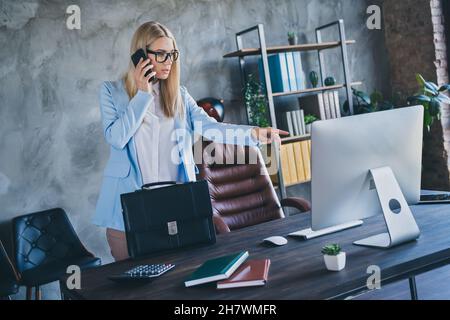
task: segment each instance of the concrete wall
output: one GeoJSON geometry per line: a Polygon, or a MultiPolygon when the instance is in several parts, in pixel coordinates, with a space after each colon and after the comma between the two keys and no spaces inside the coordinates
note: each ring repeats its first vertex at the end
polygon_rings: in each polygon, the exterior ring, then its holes
{"type": "MultiPolygon", "coordinates": [[[[386,91],[389,85],[388,68],[382,31],[370,31],[365,27],[366,11],[369,1],[353,0],[278,0],[272,1],[250,0],[174,0],[134,1],[117,0],[83,1],[19,1],[7,0],[0,3],[0,98],[0,208],[1,240],[9,240],[9,220],[15,216],[54,207],[64,207],[83,243],[106,263],[111,261],[103,230],[92,225],[89,220],[93,214],[102,177],[102,170],[108,158],[109,149],[102,136],[98,99],[98,89],[102,80],[118,79],[127,66],[130,39],[135,29],[142,23],[149,20],[157,20],[168,26],[176,36],[181,52],[182,82],[196,99],[208,96],[224,98],[227,109],[226,121],[239,123],[245,120],[245,112],[241,106],[241,86],[237,59],[222,59],[223,54],[235,50],[235,32],[259,23],[264,23],[268,45],[282,45],[287,43],[286,31],[293,29],[299,31],[300,41],[314,41],[314,27],[341,18],[345,19],[349,37],[358,41],[349,51],[354,79],[365,81],[362,89],[386,91]],[[65,10],[69,4],[78,4],[81,9],[81,30],[67,30],[65,10]]],[[[43,298],[59,298],[58,285],[52,284],[44,287],[43,298]]],[[[305,64],[314,70],[316,55],[305,55],[305,64]]],[[[328,71],[339,78],[341,67],[335,64],[328,71]]],[[[288,107],[296,104],[294,98],[280,102],[288,107]]],[[[331,52],[330,61],[338,61],[331,52]]],[[[255,45],[256,41],[249,41],[249,45],[255,45]]]]}

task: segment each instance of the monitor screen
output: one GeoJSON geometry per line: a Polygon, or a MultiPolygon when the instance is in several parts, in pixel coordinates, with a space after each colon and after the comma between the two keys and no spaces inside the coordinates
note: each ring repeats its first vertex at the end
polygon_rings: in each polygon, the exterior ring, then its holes
{"type": "Polygon", "coordinates": [[[312,180],[311,184],[312,208],[312,229],[317,230],[330,227],[351,221],[363,219],[382,212],[370,170],[387,166],[391,168],[408,204],[417,204],[420,198],[423,121],[423,106],[414,106],[330,120],[314,122],[312,128],[312,180]]]}

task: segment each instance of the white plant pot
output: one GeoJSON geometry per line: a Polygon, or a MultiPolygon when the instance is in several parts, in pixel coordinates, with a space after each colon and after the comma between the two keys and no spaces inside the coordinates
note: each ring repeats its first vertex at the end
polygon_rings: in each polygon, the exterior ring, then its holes
{"type": "Polygon", "coordinates": [[[346,256],[345,252],[342,252],[335,256],[328,255],[324,255],[324,258],[325,264],[328,270],[333,271],[340,271],[344,269],[346,264],[346,256]]]}
{"type": "Polygon", "coordinates": [[[311,132],[312,124],[307,124],[306,127],[306,132],[307,134],[311,134],[311,132]]]}

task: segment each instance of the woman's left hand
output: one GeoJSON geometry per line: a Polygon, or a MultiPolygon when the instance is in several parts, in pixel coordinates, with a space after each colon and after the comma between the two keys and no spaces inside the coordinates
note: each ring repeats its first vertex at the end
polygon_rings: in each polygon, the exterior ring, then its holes
{"type": "Polygon", "coordinates": [[[252,136],[261,143],[264,144],[269,144],[275,141],[279,144],[281,141],[280,135],[285,136],[289,135],[289,132],[278,129],[270,128],[271,127],[265,128],[261,128],[257,127],[252,129],[252,136]]]}

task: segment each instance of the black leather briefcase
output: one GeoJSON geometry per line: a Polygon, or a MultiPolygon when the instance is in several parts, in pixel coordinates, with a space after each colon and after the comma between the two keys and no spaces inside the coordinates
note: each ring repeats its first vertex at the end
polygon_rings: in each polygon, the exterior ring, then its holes
{"type": "Polygon", "coordinates": [[[203,244],[212,244],[216,241],[214,225],[212,219],[212,207],[207,181],[199,181],[180,184],[173,182],[161,182],[144,185],[141,190],[121,195],[121,201],[129,254],[133,258],[145,256],[155,252],[178,249],[203,244]],[[162,185],[168,186],[155,188],[162,185]]]}

